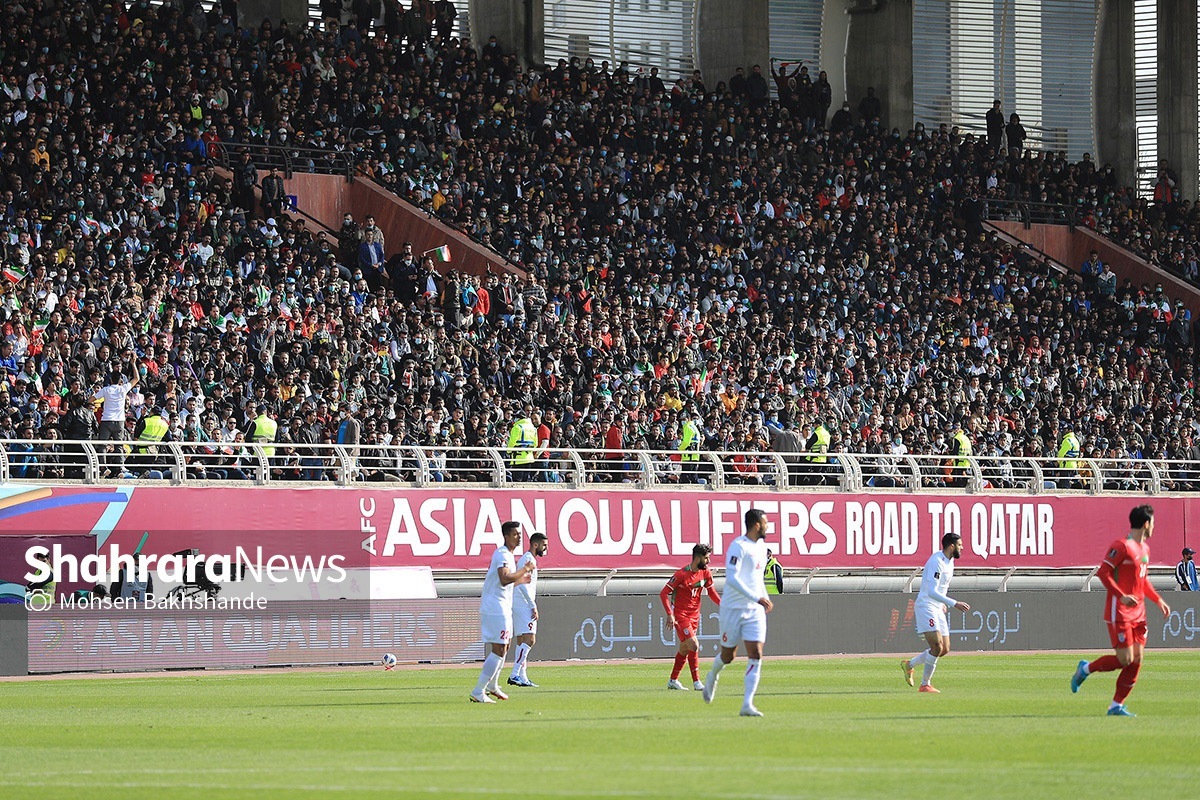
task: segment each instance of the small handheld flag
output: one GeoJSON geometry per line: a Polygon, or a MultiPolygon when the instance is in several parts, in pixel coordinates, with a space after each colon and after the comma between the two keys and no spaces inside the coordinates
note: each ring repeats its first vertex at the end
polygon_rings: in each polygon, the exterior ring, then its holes
{"type": "Polygon", "coordinates": [[[432,254],[434,260],[441,262],[451,262],[451,257],[449,245],[442,245],[440,247],[425,251],[424,255],[428,255],[432,254]]]}

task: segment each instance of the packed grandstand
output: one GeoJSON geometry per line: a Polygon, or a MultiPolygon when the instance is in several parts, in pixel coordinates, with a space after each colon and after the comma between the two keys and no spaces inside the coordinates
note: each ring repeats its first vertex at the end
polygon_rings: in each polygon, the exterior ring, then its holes
{"type": "Polygon", "coordinates": [[[755,451],[791,434],[791,451],[811,449],[823,425],[830,452],[947,455],[964,434],[978,456],[1055,456],[1070,424],[1084,457],[1197,460],[1192,315],[1160,286],[1123,284],[1106,268],[1064,271],[983,226],[987,203],[1028,199],[1074,206],[1079,220],[1184,277],[1197,280],[1196,216],[1168,185],[1149,202],[1117,183],[1110,167],[1050,153],[997,147],[956,130],[884,129],[874,97],[829,116],[804,83],[769,94],[765,76],[695,76],[670,84],[627,64],[564,63],[527,71],[493,39],[477,52],[436,23],[365,33],[353,24],[238,26],[226,13],[163,5],[31,0],[8,5],[0,38],[0,130],[3,249],[0,440],[92,439],[92,396],[117,373],[141,378],[128,397],[127,440],[141,417],[161,406],[172,438],[231,450],[265,408],[274,411],[279,445],[335,443],[343,420],[354,418],[361,446],[503,447],[515,420],[536,409],[548,427],[550,448],[680,450],[688,420],[698,424],[704,451],[755,451]],[[235,143],[318,149],[353,160],[360,180],[374,180],[527,271],[470,277],[389,240],[363,215],[348,215],[341,230],[318,236],[270,192],[260,202],[253,156],[218,171],[221,149],[235,143]]]}

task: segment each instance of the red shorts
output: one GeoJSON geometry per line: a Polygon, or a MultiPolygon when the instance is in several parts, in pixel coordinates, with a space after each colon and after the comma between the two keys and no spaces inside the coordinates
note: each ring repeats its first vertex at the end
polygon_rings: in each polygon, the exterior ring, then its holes
{"type": "Polygon", "coordinates": [[[1120,649],[1129,647],[1134,644],[1145,645],[1147,641],[1147,625],[1145,619],[1137,622],[1133,622],[1124,620],[1106,623],[1113,648],[1120,649]]]}
{"type": "Polygon", "coordinates": [[[698,619],[678,621],[674,627],[677,643],[680,643],[697,635],[698,619]]]}

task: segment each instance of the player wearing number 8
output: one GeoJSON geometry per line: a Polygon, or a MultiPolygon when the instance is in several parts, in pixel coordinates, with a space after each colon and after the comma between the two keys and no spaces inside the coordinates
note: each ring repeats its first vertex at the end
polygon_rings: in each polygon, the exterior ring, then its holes
{"type": "Polygon", "coordinates": [[[949,627],[946,610],[951,606],[963,612],[971,610],[969,604],[952,599],[947,594],[954,569],[954,561],[961,556],[963,550],[961,537],[954,533],[947,533],[941,538],[942,550],[932,555],[924,566],[920,591],[914,603],[914,613],[918,632],[923,634],[929,648],[910,659],[901,659],[901,666],[908,685],[914,685],[913,673],[917,665],[924,665],[923,676],[919,691],[926,693],[940,693],[931,683],[939,657],[946,655],[950,652],[949,627]]]}
{"type": "Polygon", "coordinates": [[[1137,680],[1147,638],[1145,602],[1147,598],[1155,602],[1165,617],[1170,617],[1170,607],[1161,597],[1148,579],[1149,555],[1148,540],[1154,531],[1154,511],[1151,505],[1141,505],[1132,509],[1129,516],[1131,530],[1127,536],[1112,543],[1096,575],[1107,590],[1104,617],[1115,653],[1089,662],[1080,660],[1070,682],[1072,692],[1076,692],[1091,673],[1120,670],[1113,699],[1107,713],[1112,716],[1136,716],[1123,705],[1137,680]]]}

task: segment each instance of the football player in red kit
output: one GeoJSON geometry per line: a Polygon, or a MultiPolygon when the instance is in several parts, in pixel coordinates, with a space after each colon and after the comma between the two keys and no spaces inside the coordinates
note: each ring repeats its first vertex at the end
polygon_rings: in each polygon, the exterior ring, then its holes
{"type": "Polygon", "coordinates": [[[1154,511],[1151,505],[1140,505],[1131,510],[1129,517],[1131,530],[1127,537],[1111,543],[1097,576],[1107,589],[1104,617],[1115,654],[1101,657],[1091,662],[1080,661],[1071,680],[1071,690],[1075,693],[1091,673],[1120,670],[1113,699],[1107,714],[1114,716],[1136,716],[1125,708],[1125,701],[1136,683],[1147,638],[1147,627],[1145,602],[1148,598],[1156,604],[1165,617],[1169,617],[1171,610],[1152,585],[1148,577],[1149,557],[1148,539],[1152,536],[1154,527],[1154,511]]]}
{"type": "Polygon", "coordinates": [[[715,590],[713,577],[708,568],[712,547],[706,544],[698,544],[693,548],[691,564],[676,571],[661,591],[660,598],[674,629],[679,647],[668,685],[668,689],[683,690],[687,688],[678,679],[685,661],[689,664],[694,689],[700,690],[703,686],[699,679],[697,652],[699,648],[697,633],[704,590],[715,604],[720,605],[720,598],[715,590]]]}

